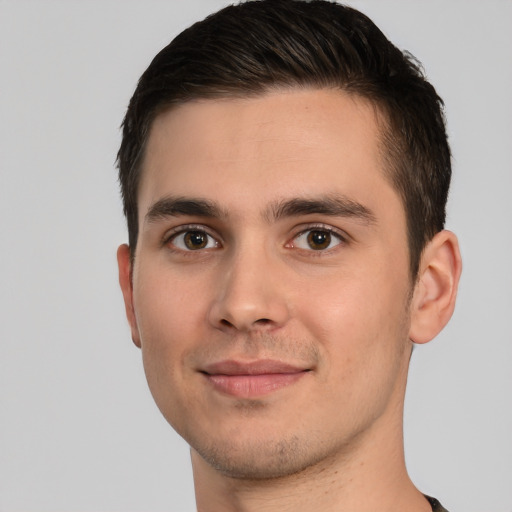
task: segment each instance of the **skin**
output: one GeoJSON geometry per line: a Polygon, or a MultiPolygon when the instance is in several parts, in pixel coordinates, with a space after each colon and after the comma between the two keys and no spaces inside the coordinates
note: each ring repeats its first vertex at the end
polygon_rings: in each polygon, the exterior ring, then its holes
{"type": "Polygon", "coordinates": [[[403,510],[427,511],[430,506],[408,479],[403,456],[402,423],[404,393],[413,340],[422,344],[436,335],[452,314],[461,262],[454,234],[441,231],[424,251],[417,281],[410,279],[405,211],[398,195],[385,177],[376,110],[364,101],[334,90],[294,90],[271,92],[256,98],[192,101],[160,115],[155,121],[149,137],[138,199],[140,233],[132,270],[127,245],[118,250],[120,280],[134,342],[142,349],[144,367],[152,394],[166,419],[191,446],[198,511],[303,510],[403,510]],[[253,376],[226,389],[211,377],[211,364],[228,361],[251,365],[270,360],[277,366],[286,364],[295,368],[298,378],[270,379],[263,389],[253,376]]]}

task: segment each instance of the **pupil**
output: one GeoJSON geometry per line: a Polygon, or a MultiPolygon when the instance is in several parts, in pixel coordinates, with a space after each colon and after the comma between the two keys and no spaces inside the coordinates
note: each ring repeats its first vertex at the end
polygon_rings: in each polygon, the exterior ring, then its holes
{"type": "Polygon", "coordinates": [[[330,233],[323,231],[311,231],[308,235],[307,239],[310,247],[315,250],[319,250],[327,248],[330,244],[331,240],[331,236],[330,233]]]}
{"type": "Polygon", "coordinates": [[[207,244],[207,238],[205,234],[201,232],[197,231],[191,231],[186,234],[184,238],[185,244],[190,249],[199,249],[204,248],[207,244]]]}

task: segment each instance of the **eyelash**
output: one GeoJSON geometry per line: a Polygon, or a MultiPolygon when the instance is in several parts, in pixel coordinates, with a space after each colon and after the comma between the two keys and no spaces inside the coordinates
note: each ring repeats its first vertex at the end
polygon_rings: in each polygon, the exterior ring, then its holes
{"type": "Polygon", "coordinates": [[[348,243],[348,236],[344,233],[330,226],[323,224],[317,224],[313,225],[307,225],[296,234],[293,237],[286,245],[286,247],[293,248],[305,252],[311,253],[312,256],[321,256],[335,249],[339,245],[348,243]],[[331,237],[337,239],[338,243],[336,243],[334,247],[330,247],[323,249],[314,249],[310,248],[308,249],[297,247],[296,242],[299,238],[315,231],[328,234],[331,237]]]}
{"type": "MultiPolygon", "coordinates": [[[[311,253],[311,255],[320,256],[336,248],[338,245],[347,243],[347,235],[325,224],[306,225],[289,240],[285,245],[286,248],[294,248],[300,251],[311,253]],[[334,247],[330,247],[319,249],[297,247],[296,242],[299,238],[316,231],[316,232],[325,233],[338,240],[334,247]]],[[[184,254],[198,252],[211,249],[221,248],[222,244],[217,237],[210,233],[209,230],[202,225],[191,224],[180,226],[171,232],[166,234],[163,239],[162,244],[169,246],[170,250],[184,254]],[[188,249],[176,246],[175,241],[179,236],[195,232],[203,234],[209,239],[208,244],[213,240],[216,247],[208,247],[193,249],[188,249]]]]}
{"type": "Polygon", "coordinates": [[[203,250],[221,247],[222,245],[218,238],[212,235],[204,226],[192,224],[188,225],[180,226],[164,236],[162,245],[166,245],[170,247],[170,250],[182,253],[182,254],[198,252],[203,250]],[[216,245],[216,247],[197,248],[196,250],[177,247],[174,241],[181,235],[185,235],[188,233],[195,233],[193,232],[204,234],[208,238],[214,241],[216,245]]]}

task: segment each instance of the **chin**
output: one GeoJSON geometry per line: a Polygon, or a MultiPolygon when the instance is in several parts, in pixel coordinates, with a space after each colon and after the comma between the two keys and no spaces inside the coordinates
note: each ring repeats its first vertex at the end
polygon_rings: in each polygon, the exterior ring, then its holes
{"type": "Polygon", "coordinates": [[[329,452],[325,453],[313,449],[311,445],[298,437],[292,437],[282,440],[252,440],[237,444],[232,442],[210,444],[206,446],[193,447],[196,452],[213,468],[226,476],[234,479],[255,480],[263,480],[283,478],[298,474],[318,464],[328,456],[329,452]]]}

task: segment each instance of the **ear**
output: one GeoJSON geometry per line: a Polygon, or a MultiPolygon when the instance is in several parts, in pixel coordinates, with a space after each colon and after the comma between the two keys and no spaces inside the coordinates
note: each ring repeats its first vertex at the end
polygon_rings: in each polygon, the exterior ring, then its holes
{"type": "Polygon", "coordinates": [[[452,232],[444,230],[435,235],[423,251],[421,259],[419,272],[414,291],[411,307],[411,324],[409,338],[416,343],[426,343],[435,337],[444,327],[452,316],[454,310],[459,280],[462,268],[462,263],[457,238],[452,232]]]}
{"type": "Polygon", "coordinates": [[[131,330],[132,339],[135,345],[140,348],[141,344],[136,318],[134,310],[133,299],[132,272],[131,266],[130,249],[128,245],[124,244],[118,247],[117,256],[119,275],[119,282],[123,295],[125,306],[126,314],[131,330]]]}

